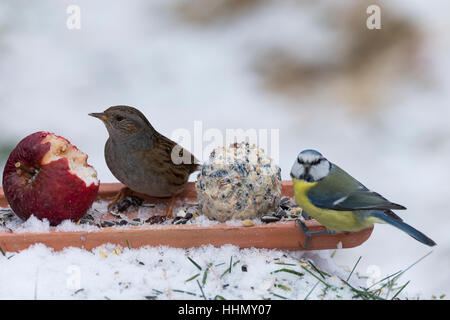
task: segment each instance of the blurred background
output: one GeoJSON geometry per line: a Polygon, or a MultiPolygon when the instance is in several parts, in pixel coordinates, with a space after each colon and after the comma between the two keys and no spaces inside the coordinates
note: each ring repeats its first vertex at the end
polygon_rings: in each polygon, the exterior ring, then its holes
{"type": "MultiPolygon", "coordinates": [[[[127,1],[49,1],[4,0],[0,4],[0,163],[1,171],[11,149],[25,136],[39,130],[51,131],[65,137],[89,155],[103,182],[116,181],[107,168],[103,155],[107,132],[102,123],[86,114],[101,111],[112,105],[125,104],[137,107],[144,112],[155,128],[167,136],[180,127],[193,130],[194,121],[201,120],[205,129],[280,129],[280,163],[283,179],[288,180],[291,166],[298,152],[306,148],[314,148],[359,179],[362,183],[393,201],[405,205],[409,209],[398,214],[439,243],[430,256],[410,270],[404,277],[412,281],[405,290],[410,294],[422,294],[423,299],[450,293],[450,238],[448,234],[450,214],[447,198],[450,194],[450,38],[448,34],[450,5],[449,1],[318,1],[308,0],[286,1],[230,0],[127,1]],[[381,7],[381,30],[366,29],[367,7],[375,3],[381,7]],[[68,30],[66,8],[73,3],[81,8],[81,30],[68,30]]],[[[357,271],[364,276],[370,265],[378,266],[383,277],[408,266],[431,250],[391,226],[377,225],[370,240],[358,248],[337,251],[334,259],[340,264],[350,266],[362,255],[357,271]]]]}

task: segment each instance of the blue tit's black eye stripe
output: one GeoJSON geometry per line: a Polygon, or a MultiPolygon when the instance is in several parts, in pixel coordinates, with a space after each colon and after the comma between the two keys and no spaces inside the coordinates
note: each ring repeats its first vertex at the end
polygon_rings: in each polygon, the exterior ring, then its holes
{"type": "Polygon", "coordinates": [[[316,160],[312,162],[311,161],[311,166],[317,165],[322,161],[326,159],[324,158],[320,158],[316,160]]]}
{"type": "Polygon", "coordinates": [[[321,157],[323,158],[320,158],[311,162],[306,162],[303,160],[299,158],[297,158],[297,162],[302,165],[305,165],[303,164],[307,163],[312,166],[318,165],[321,161],[325,160],[325,158],[321,157]]]}

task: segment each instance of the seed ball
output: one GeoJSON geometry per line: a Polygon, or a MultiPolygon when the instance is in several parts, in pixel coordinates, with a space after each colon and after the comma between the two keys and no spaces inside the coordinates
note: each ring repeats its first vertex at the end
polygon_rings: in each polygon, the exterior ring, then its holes
{"type": "Polygon", "coordinates": [[[208,160],[204,164],[195,184],[198,196],[199,208],[203,214],[212,219],[223,222],[232,219],[251,219],[260,217],[269,212],[277,210],[281,197],[281,170],[270,157],[265,154],[263,150],[246,142],[232,144],[228,148],[220,147],[213,150],[208,160]]]}

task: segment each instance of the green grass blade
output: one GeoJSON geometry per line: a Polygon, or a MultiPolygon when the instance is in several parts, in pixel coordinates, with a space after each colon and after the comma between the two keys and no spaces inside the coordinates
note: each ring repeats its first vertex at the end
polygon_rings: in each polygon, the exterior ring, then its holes
{"type": "Polygon", "coordinates": [[[411,281],[409,281],[405,283],[397,292],[392,298],[391,300],[394,300],[401,292],[410,282],[411,281]]]}
{"type": "Polygon", "coordinates": [[[201,266],[192,259],[189,257],[186,258],[200,270],[202,270],[201,266]]]}
{"type": "Polygon", "coordinates": [[[312,261],[308,260],[308,262],[314,270],[318,272],[322,277],[324,279],[325,279],[325,275],[329,277],[331,276],[327,273],[321,270],[317,267],[314,265],[312,261]]]}
{"type": "Polygon", "coordinates": [[[204,272],[202,280],[202,286],[204,286],[206,282],[208,273],[209,272],[209,268],[207,268],[204,272]]]}
{"type": "Polygon", "coordinates": [[[272,292],[269,293],[272,294],[274,296],[284,300],[288,300],[289,299],[285,297],[272,292]]]}
{"type": "Polygon", "coordinates": [[[188,294],[193,296],[197,296],[197,294],[192,292],[182,290],[174,289],[171,291],[175,292],[188,294]]]}
{"type": "Polygon", "coordinates": [[[207,299],[204,293],[203,289],[198,280],[196,280],[197,283],[200,289],[202,296],[204,299],[204,300],[208,300],[207,299]]]}
{"type": "Polygon", "coordinates": [[[359,263],[362,257],[363,256],[360,256],[354,266],[346,281],[348,282],[357,266],[359,263]]]}
{"type": "Polygon", "coordinates": [[[303,276],[304,276],[304,274],[300,272],[290,269],[284,268],[280,269],[270,272],[272,273],[276,273],[283,272],[294,274],[300,277],[303,276]]]}
{"type": "Polygon", "coordinates": [[[305,297],[304,300],[307,300],[308,298],[315,289],[320,282],[321,281],[317,281],[315,285],[313,287],[308,293],[305,297]]]}
{"type": "Polygon", "coordinates": [[[187,282],[188,282],[196,278],[201,274],[199,273],[195,275],[184,281],[187,282]]]}
{"type": "Polygon", "coordinates": [[[325,286],[330,287],[332,286],[326,282],[312,272],[303,266],[301,266],[304,270],[314,277],[325,285],[325,286]]]}
{"type": "Polygon", "coordinates": [[[279,262],[275,262],[275,264],[279,265],[292,266],[296,266],[296,264],[287,263],[279,262]]]}

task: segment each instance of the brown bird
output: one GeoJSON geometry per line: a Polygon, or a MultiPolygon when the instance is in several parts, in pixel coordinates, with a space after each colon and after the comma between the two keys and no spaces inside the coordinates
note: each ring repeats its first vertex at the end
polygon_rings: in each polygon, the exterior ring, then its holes
{"type": "Polygon", "coordinates": [[[171,215],[174,196],[182,192],[190,174],[200,168],[198,161],[191,153],[174,142],[156,131],[144,115],[138,109],[128,106],[113,106],[101,113],[90,113],[89,115],[98,118],[103,121],[110,135],[105,145],[105,156],[106,162],[111,172],[118,180],[128,187],[122,190],[108,207],[109,209],[118,202],[134,192],[154,197],[172,197],[167,214],[171,215]]]}

